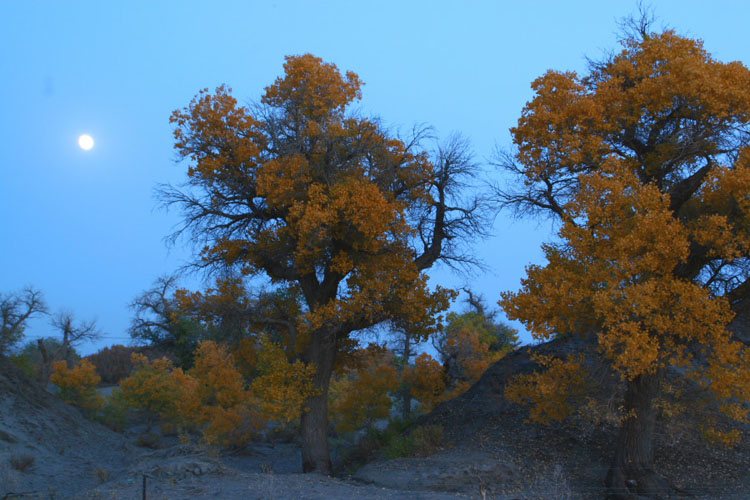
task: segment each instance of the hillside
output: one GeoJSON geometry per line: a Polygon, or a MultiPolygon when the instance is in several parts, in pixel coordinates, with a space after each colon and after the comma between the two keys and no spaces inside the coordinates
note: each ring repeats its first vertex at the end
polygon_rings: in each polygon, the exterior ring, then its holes
{"type": "MultiPolygon", "coordinates": [[[[531,372],[537,367],[530,358],[533,353],[561,356],[581,351],[583,341],[554,340],[547,343],[520,348],[493,365],[471,389],[456,399],[441,404],[431,413],[421,419],[420,424],[438,424],[445,428],[451,440],[466,449],[479,450],[507,457],[524,473],[534,475],[554,473],[568,481],[577,498],[600,498],[605,475],[612,456],[617,433],[617,426],[600,422],[596,424],[580,418],[547,427],[524,422],[528,417],[527,409],[506,400],[503,395],[508,380],[517,374],[531,372]]],[[[700,430],[693,411],[668,421],[661,418],[657,441],[655,462],[658,469],[675,488],[695,496],[714,500],[721,499],[750,499],[750,425],[744,425],[744,437],[737,447],[729,449],[709,445],[700,438],[700,430]]],[[[603,388],[597,396],[603,400],[617,393],[616,379],[602,367],[589,367],[603,388]]],[[[748,333],[745,323],[735,325],[737,337],[747,343],[748,333]]]]}
{"type": "Polygon", "coordinates": [[[66,404],[31,381],[14,365],[0,355],[0,498],[12,492],[35,493],[43,496],[53,494],[65,497],[98,485],[97,469],[112,471],[124,466],[130,450],[121,436],[105,427],[84,418],[78,410],[66,404]],[[11,460],[16,461],[25,457],[34,462],[23,472],[10,465],[11,460]]]}
{"type": "MultiPolygon", "coordinates": [[[[0,357],[0,498],[78,498],[82,499],[139,498],[143,474],[149,476],[149,490],[169,499],[220,498],[399,499],[446,499],[469,498],[503,500],[602,499],[603,481],[612,453],[617,430],[615,425],[578,418],[548,427],[525,423],[528,410],[505,400],[503,393],[509,379],[519,373],[528,373],[536,368],[530,357],[534,353],[562,356],[582,350],[584,342],[557,340],[542,344],[520,348],[493,365],[471,389],[459,397],[440,405],[417,423],[442,425],[447,436],[445,449],[433,456],[377,460],[362,467],[353,478],[327,478],[302,474],[298,445],[259,443],[238,454],[215,456],[199,448],[182,446],[167,438],[155,451],[135,447],[136,433],[118,434],[89,420],[25,377],[13,364],[0,357]],[[10,462],[24,456],[33,457],[33,463],[24,471],[16,470],[10,462]]],[[[711,447],[701,440],[692,413],[674,421],[662,421],[657,446],[656,466],[676,489],[696,500],[746,500],[750,492],[750,425],[742,442],[734,449],[711,447]]],[[[590,366],[603,388],[598,397],[616,396],[615,382],[603,367],[590,366]]],[[[747,331],[741,328],[737,335],[746,337],[747,331]]]]}

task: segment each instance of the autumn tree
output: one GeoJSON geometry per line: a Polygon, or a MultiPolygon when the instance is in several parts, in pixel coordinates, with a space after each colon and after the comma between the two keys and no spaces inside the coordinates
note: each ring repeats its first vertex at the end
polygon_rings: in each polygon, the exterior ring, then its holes
{"type": "MultiPolygon", "coordinates": [[[[548,265],[529,267],[520,292],[504,294],[501,303],[509,316],[524,322],[537,339],[577,335],[592,339],[587,355],[599,357],[620,374],[624,387],[622,423],[607,481],[614,499],[631,498],[633,494],[658,497],[665,486],[652,465],[657,400],[667,372],[673,366],[716,394],[726,415],[747,422],[747,408],[740,403],[750,401],[750,354],[747,347],[733,340],[726,327],[735,313],[747,310],[750,294],[750,94],[750,71],[739,62],[725,63],[714,60],[699,41],[680,36],[672,31],[654,32],[644,20],[622,41],[623,49],[600,62],[594,62],[584,77],[572,72],[549,71],[532,84],[535,93],[512,132],[517,152],[503,158],[502,165],[520,178],[519,187],[499,191],[501,201],[523,213],[549,214],[561,223],[558,242],[544,246],[548,265]]],[[[586,364],[578,358],[543,361],[557,376],[521,380],[527,397],[535,398],[542,382],[574,386],[586,364]]]]}
{"type": "Polygon", "coordinates": [[[0,294],[0,355],[4,354],[22,339],[27,321],[34,316],[46,313],[47,309],[41,291],[28,287],[16,293],[0,294]]]}
{"type": "Polygon", "coordinates": [[[91,414],[103,406],[103,398],[97,393],[96,389],[101,380],[94,366],[88,360],[84,360],[70,369],[66,361],[62,360],[54,363],[54,369],[49,380],[59,388],[59,396],[66,402],[80,408],[86,413],[91,414]]]}
{"type": "Polygon", "coordinates": [[[354,72],[340,73],[337,67],[311,55],[287,57],[283,76],[267,87],[257,106],[240,106],[227,87],[201,91],[187,107],[172,114],[177,153],[189,162],[187,183],[180,187],[164,187],[160,194],[167,205],[178,205],[184,213],[184,227],[175,235],[188,234],[201,250],[198,266],[208,269],[236,268],[245,275],[264,276],[275,286],[296,288],[302,297],[300,311],[291,320],[304,363],[315,367],[315,395],[307,398],[301,419],[303,471],[331,474],[327,437],[327,404],[329,380],[341,346],[347,346],[350,333],[393,318],[419,326],[425,335],[434,329],[434,313],[447,307],[448,295],[444,289],[428,290],[425,270],[438,261],[458,263],[470,260],[461,244],[465,236],[482,233],[481,200],[462,196],[464,182],[469,181],[474,170],[465,143],[454,139],[432,158],[422,146],[425,134],[419,131],[405,141],[392,136],[375,120],[348,113],[347,108],[361,97],[361,81],[354,72]]]}
{"type": "Polygon", "coordinates": [[[354,354],[358,358],[353,367],[332,381],[330,397],[331,412],[337,429],[342,432],[348,432],[371,426],[378,420],[388,418],[393,404],[391,395],[398,387],[400,377],[395,365],[393,352],[383,346],[371,343],[368,347],[359,349],[354,354]]]}
{"type": "Polygon", "coordinates": [[[445,371],[439,361],[435,360],[428,353],[424,352],[417,356],[412,365],[407,366],[403,374],[404,382],[408,385],[410,396],[416,399],[420,404],[420,410],[426,413],[430,411],[435,405],[444,400],[447,388],[445,371]]]}
{"type": "Polygon", "coordinates": [[[467,296],[465,302],[469,305],[469,309],[461,313],[452,312],[447,315],[445,328],[431,339],[433,345],[439,354],[447,375],[447,381],[455,396],[469,388],[490,366],[516,347],[518,343],[517,330],[496,319],[497,311],[488,310],[482,297],[468,288],[463,289],[467,296]]]}
{"type": "Polygon", "coordinates": [[[158,349],[162,349],[177,356],[181,366],[188,367],[192,366],[194,352],[203,333],[197,324],[186,317],[175,303],[175,296],[177,289],[177,278],[173,276],[164,276],[157,279],[152,287],[144,291],[131,302],[129,306],[134,314],[128,331],[131,337],[135,340],[148,343],[158,349]]]}

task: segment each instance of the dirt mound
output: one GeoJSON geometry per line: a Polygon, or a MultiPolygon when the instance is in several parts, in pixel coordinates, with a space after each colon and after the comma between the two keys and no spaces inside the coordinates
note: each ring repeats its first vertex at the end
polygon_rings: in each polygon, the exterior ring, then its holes
{"type": "MultiPolygon", "coordinates": [[[[504,394],[506,384],[513,376],[534,371],[537,367],[530,357],[535,353],[562,357],[585,349],[584,340],[557,340],[520,348],[491,366],[472,388],[457,398],[438,405],[433,412],[421,418],[417,425],[442,425],[449,439],[460,449],[482,451],[491,454],[513,457],[514,467],[522,475],[540,480],[544,474],[558,476],[548,484],[566,483],[573,493],[569,498],[601,498],[606,472],[613,455],[618,429],[615,424],[597,423],[575,418],[547,427],[527,422],[528,410],[505,399],[504,394]]],[[[700,438],[700,424],[689,414],[680,423],[686,430],[678,434],[664,430],[673,428],[675,422],[662,419],[656,445],[655,466],[676,489],[690,492],[698,498],[727,499],[750,498],[750,449],[749,426],[744,426],[744,440],[732,450],[710,445],[700,438]]],[[[598,397],[611,396],[614,402],[621,388],[616,377],[601,366],[592,366],[601,389],[598,397]]],[[[496,485],[495,495],[506,493],[504,485],[496,485]]]]}
{"type": "Polygon", "coordinates": [[[123,466],[128,450],[122,437],[105,427],[86,419],[74,408],[66,404],[31,380],[6,358],[0,356],[0,499],[11,493],[27,493],[35,498],[66,497],[97,485],[102,476],[123,466]]]}

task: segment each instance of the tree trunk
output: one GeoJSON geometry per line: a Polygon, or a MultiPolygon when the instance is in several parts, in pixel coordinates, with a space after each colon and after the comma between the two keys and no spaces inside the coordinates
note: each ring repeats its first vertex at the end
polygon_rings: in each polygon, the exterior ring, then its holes
{"type": "Polygon", "coordinates": [[[48,385],[51,372],[51,363],[48,352],[44,343],[43,339],[37,339],[37,342],[42,359],[41,368],[39,375],[41,384],[46,390],[48,385]]]}
{"type": "Polygon", "coordinates": [[[317,369],[313,382],[317,395],[305,401],[301,419],[302,457],[304,473],[313,472],[325,475],[332,475],[332,467],[328,445],[328,415],[327,400],[330,381],[337,348],[336,336],[331,332],[319,331],[313,333],[312,338],[304,353],[304,361],[315,365],[317,369]]]}
{"type": "Polygon", "coordinates": [[[406,383],[405,382],[402,394],[402,420],[408,420],[411,415],[411,402],[412,398],[411,385],[406,383]]]}
{"type": "Polygon", "coordinates": [[[653,403],[659,393],[663,372],[659,371],[657,373],[640,375],[627,383],[624,408],[626,415],[618,436],[614,458],[606,479],[606,484],[609,489],[609,498],[613,500],[632,500],[638,495],[653,498],[661,498],[671,490],[665,481],[655,473],[653,465],[653,452],[656,418],[657,412],[653,403]]]}
{"type": "Polygon", "coordinates": [[[401,395],[402,399],[402,417],[404,420],[408,420],[411,414],[411,403],[412,397],[411,384],[406,381],[404,375],[409,368],[409,362],[412,354],[411,351],[411,336],[406,332],[404,332],[403,343],[403,359],[404,361],[402,371],[402,382],[403,386],[401,395]]]}

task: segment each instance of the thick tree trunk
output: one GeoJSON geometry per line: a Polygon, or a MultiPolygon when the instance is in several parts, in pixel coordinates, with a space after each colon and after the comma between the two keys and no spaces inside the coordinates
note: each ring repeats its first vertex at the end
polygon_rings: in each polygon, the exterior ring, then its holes
{"type": "Polygon", "coordinates": [[[618,438],[614,458],[606,479],[606,484],[609,489],[609,498],[613,500],[631,500],[638,495],[653,498],[661,498],[669,492],[668,484],[655,473],[653,465],[654,453],[654,438],[657,413],[653,403],[659,393],[663,372],[658,373],[641,375],[627,383],[624,408],[626,413],[618,438]]]}
{"type": "Polygon", "coordinates": [[[332,475],[332,467],[328,445],[328,413],[327,400],[330,381],[337,348],[336,337],[332,332],[314,332],[311,341],[305,351],[304,360],[308,363],[314,363],[317,369],[313,384],[319,394],[305,401],[301,419],[301,429],[303,472],[313,472],[325,475],[332,475]]]}

